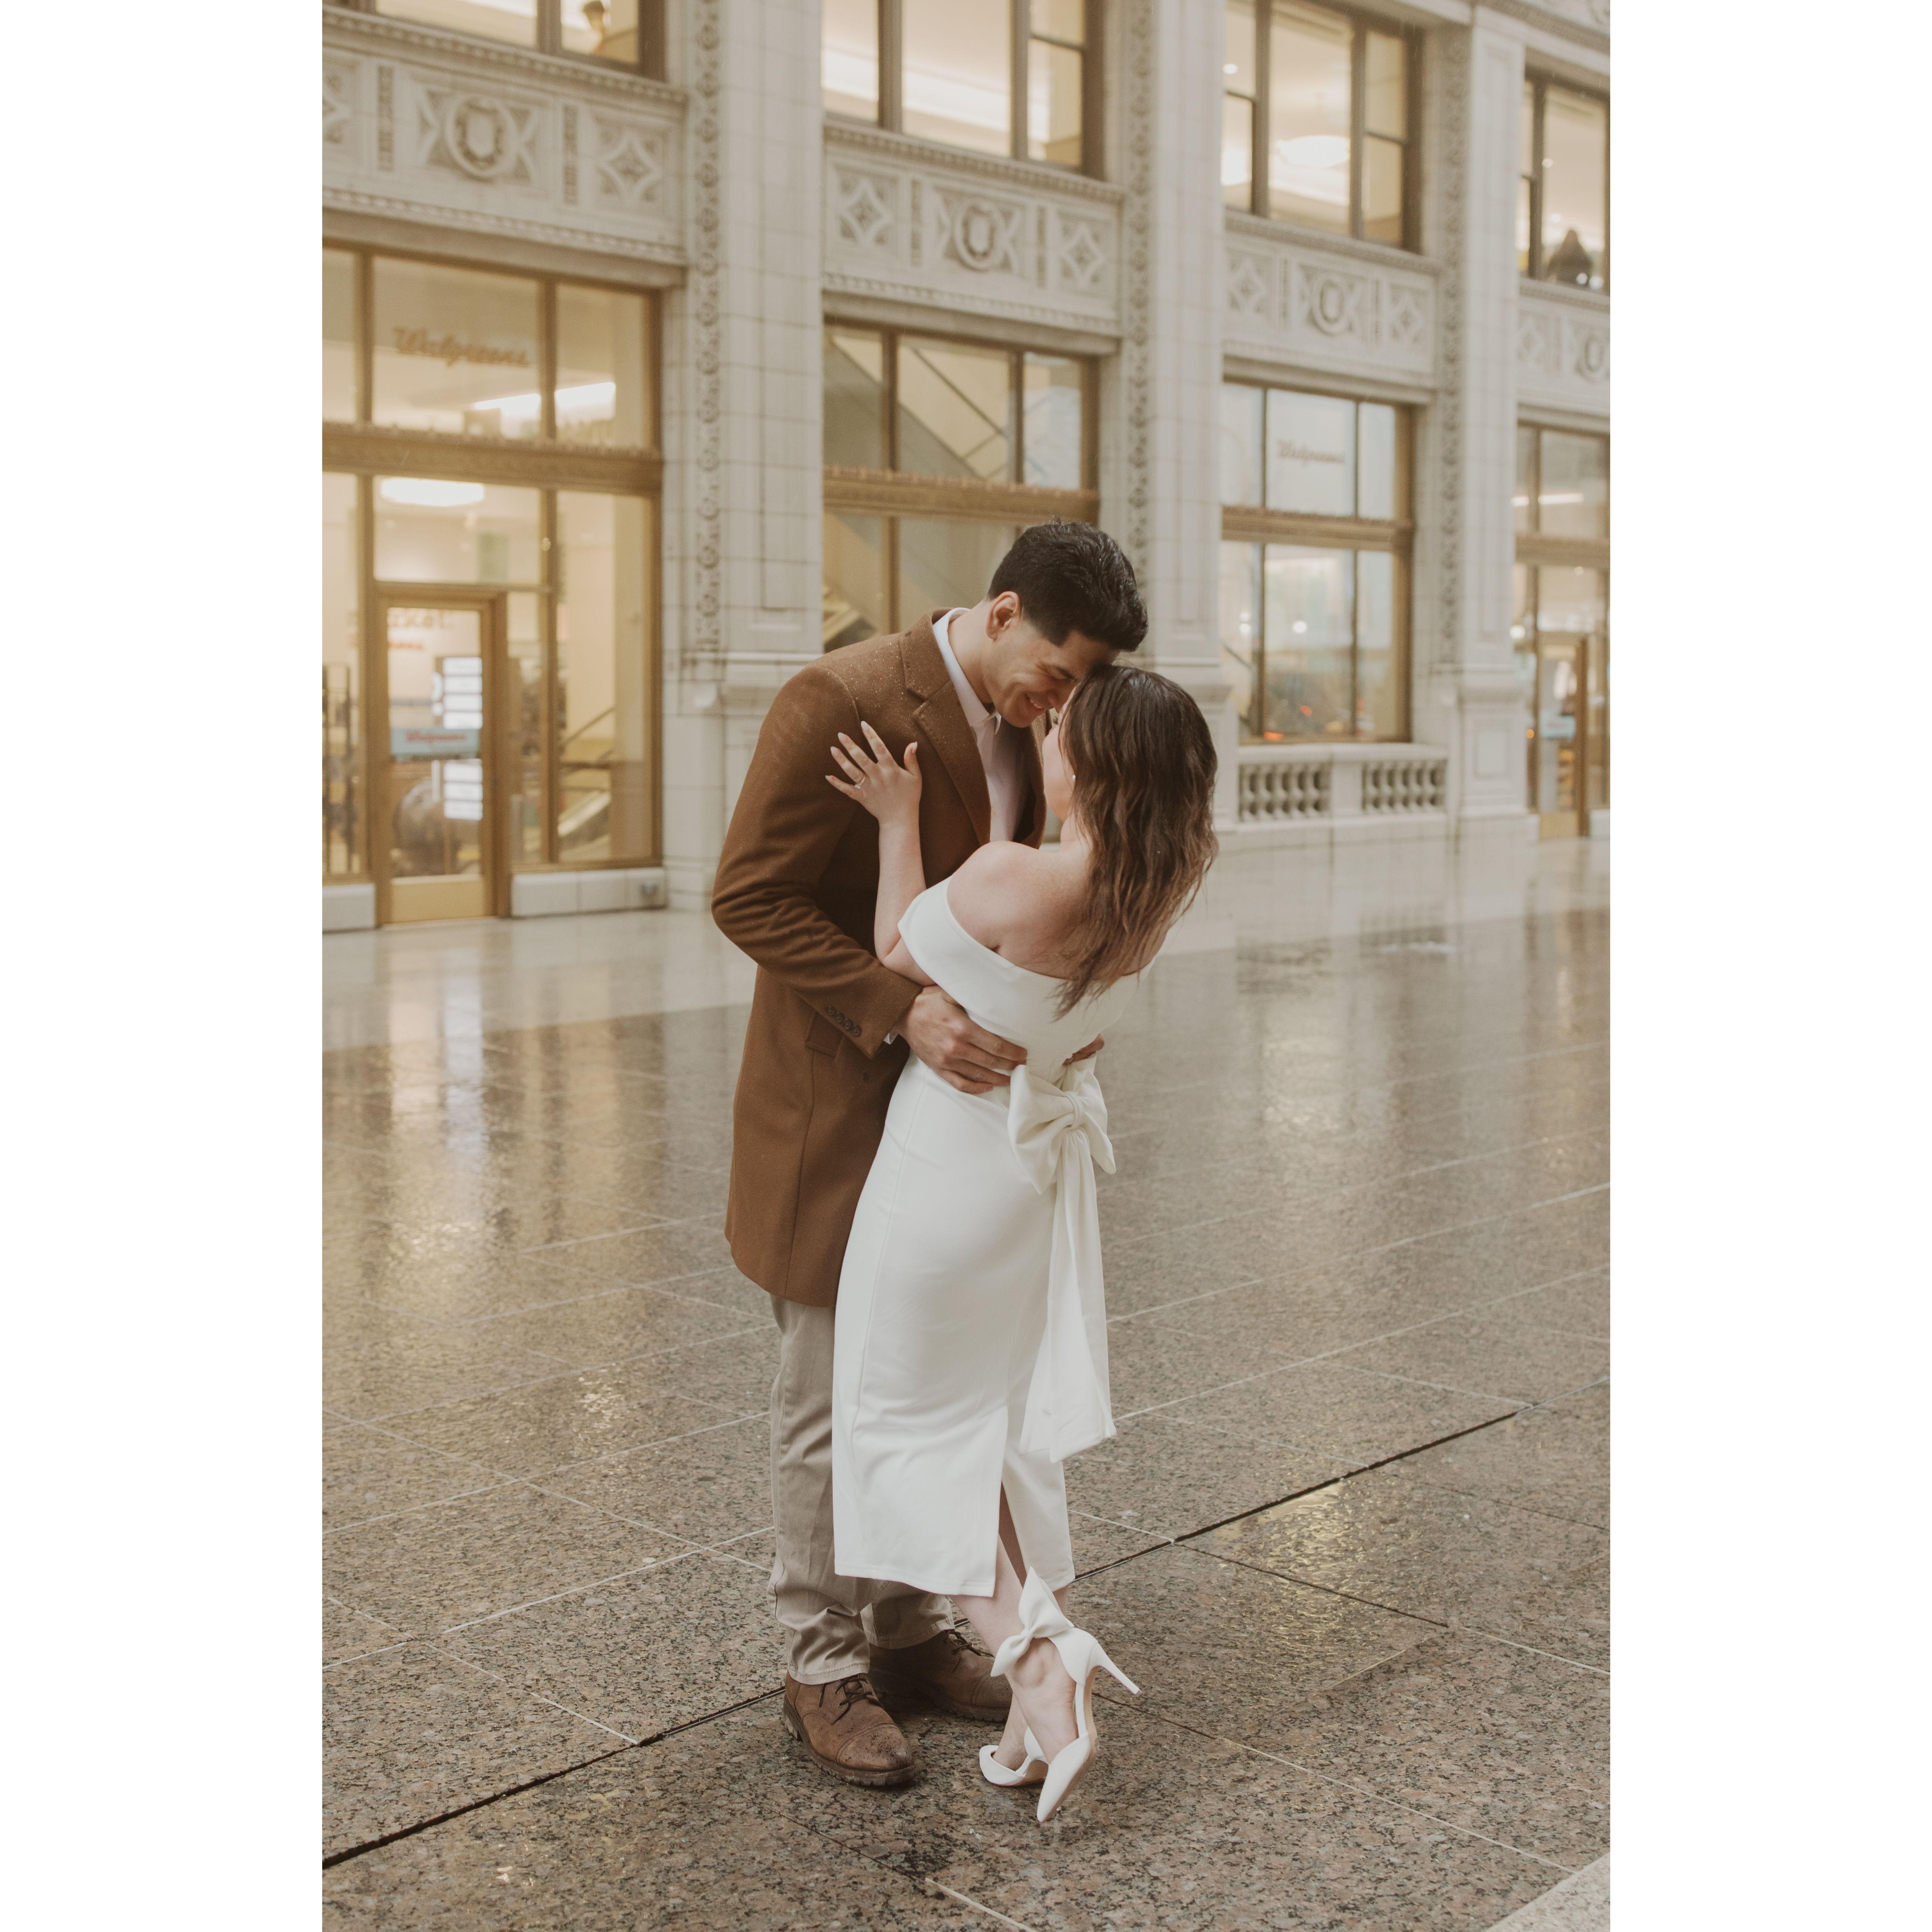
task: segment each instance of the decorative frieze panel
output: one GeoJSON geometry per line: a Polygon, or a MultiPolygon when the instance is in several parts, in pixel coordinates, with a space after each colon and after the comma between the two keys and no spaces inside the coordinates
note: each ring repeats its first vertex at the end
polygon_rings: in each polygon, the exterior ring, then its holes
{"type": "Polygon", "coordinates": [[[1006,319],[1118,332],[1120,190],[1107,184],[1035,166],[952,152],[901,136],[828,127],[825,176],[825,286],[834,290],[1006,319]]]}
{"type": "Polygon", "coordinates": [[[1433,374],[1436,292],[1433,272],[1427,265],[1398,268],[1380,258],[1385,251],[1342,252],[1268,233],[1266,224],[1231,217],[1226,248],[1224,346],[1228,353],[1408,381],[1428,381],[1433,374]]]}
{"type": "Polygon", "coordinates": [[[322,81],[325,206],[490,233],[515,236],[672,264],[682,261],[682,95],[661,84],[510,49],[490,47],[371,16],[342,14],[326,22],[322,81]]]}
{"type": "Polygon", "coordinates": [[[1516,363],[1519,401],[1606,416],[1609,410],[1610,321],[1607,300],[1601,298],[1552,293],[1525,286],[1518,308],[1516,363]]]}

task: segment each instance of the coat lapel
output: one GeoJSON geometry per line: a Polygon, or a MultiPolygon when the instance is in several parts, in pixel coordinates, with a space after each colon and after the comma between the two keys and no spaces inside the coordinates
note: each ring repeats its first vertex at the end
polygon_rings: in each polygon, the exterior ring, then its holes
{"type": "Polygon", "coordinates": [[[922,618],[904,634],[903,655],[906,689],[918,700],[914,710],[922,748],[938,754],[970,818],[977,842],[984,844],[991,837],[991,810],[984,770],[933,631],[935,612],[922,618]]]}

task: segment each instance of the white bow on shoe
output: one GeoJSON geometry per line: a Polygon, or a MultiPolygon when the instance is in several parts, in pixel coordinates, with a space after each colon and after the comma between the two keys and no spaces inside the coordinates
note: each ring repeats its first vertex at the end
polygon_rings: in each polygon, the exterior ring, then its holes
{"type": "MultiPolygon", "coordinates": [[[[1074,1684],[1076,1738],[1048,1761],[1030,1729],[1024,1737],[1028,1758],[1017,1773],[1003,1772],[993,1783],[1018,1784],[1032,1781],[1027,1775],[1036,1760],[1045,1760],[1045,1773],[1036,1816],[1042,1824],[1052,1816],[1090,1766],[1097,1744],[1093,1721],[1090,1682],[1094,1674],[1103,1668],[1132,1694],[1139,1695],[1138,1688],[1115,1665],[1091,1634],[1072,1624],[1036,1573],[1029,1573],[1019,1602],[1022,1628],[998,1646],[990,1674],[1005,1676],[1036,1638],[1051,1641],[1074,1684]]],[[[992,1747],[982,1753],[982,1769],[985,1772],[992,1747]]]]}

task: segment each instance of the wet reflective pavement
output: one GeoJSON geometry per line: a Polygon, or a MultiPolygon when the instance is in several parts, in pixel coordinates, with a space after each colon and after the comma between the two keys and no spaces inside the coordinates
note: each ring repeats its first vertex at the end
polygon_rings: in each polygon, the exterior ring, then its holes
{"type": "Polygon", "coordinates": [[[1118,1438],[1069,1466],[1082,1578],[1074,1604],[1147,1694],[1108,1703],[1102,1763],[1053,1827],[976,1777],[975,1727],[909,1712],[924,1775],[898,1792],[844,1787],[802,1761],[777,1721],[764,1412],[775,1342],[766,1298],[733,1269],[720,1231],[748,970],[698,914],[655,913],[339,935],[326,941],[325,1396],[328,1912],[336,1924],[490,1928],[1087,1926],[1462,1928],[1592,1924],[1607,1844],[1607,850],[1578,842],[1452,861],[1428,850],[1230,855],[1102,1059],[1120,1168],[1102,1192],[1118,1438]]]}

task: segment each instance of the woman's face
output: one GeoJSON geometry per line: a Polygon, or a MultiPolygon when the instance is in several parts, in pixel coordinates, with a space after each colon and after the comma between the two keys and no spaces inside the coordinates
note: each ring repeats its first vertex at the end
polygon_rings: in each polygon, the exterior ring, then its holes
{"type": "Polygon", "coordinates": [[[1060,723],[1064,712],[1056,712],[1042,746],[1042,780],[1046,802],[1050,809],[1064,824],[1072,813],[1073,795],[1073,772],[1062,750],[1060,723]]]}

